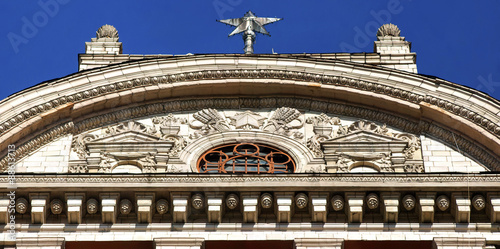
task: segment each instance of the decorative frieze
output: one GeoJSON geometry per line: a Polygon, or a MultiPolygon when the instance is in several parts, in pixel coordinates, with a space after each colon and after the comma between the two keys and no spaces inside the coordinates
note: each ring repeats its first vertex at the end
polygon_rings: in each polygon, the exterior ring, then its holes
{"type": "MultiPolygon", "coordinates": [[[[21,157],[36,147],[46,143],[53,139],[65,134],[69,131],[80,133],[91,128],[96,128],[103,125],[123,120],[123,117],[137,117],[163,113],[173,111],[179,109],[171,109],[175,106],[182,105],[181,101],[177,101],[180,103],[146,105],[116,112],[97,117],[84,120],[78,123],[74,129],[72,122],[64,125],[59,128],[51,130],[50,134],[43,135],[43,140],[33,140],[29,147],[23,145],[19,146],[15,153],[16,158],[21,157]]],[[[453,137],[449,130],[444,130],[432,124],[422,122],[415,124],[401,118],[393,116],[389,114],[379,115],[376,111],[365,109],[358,107],[353,107],[326,102],[316,101],[314,106],[322,106],[321,110],[326,110],[337,113],[341,115],[357,116],[388,124],[412,132],[420,132],[427,133],[438,138],[442,138],[451,143],[455,144],[455,141],[449,140],[453,137]]],[[[459,147],[475,158],[492,167],[496,167],[495,157],[490,155],[475,144],[459,135],[455,135],[456,141],[459,147]]],[[[207,105],[225,107],[225,103],[232,104],[244,107],[246,103],[243,99],[233,99],[225,102],[222,98],[213,100],[195,100],[188,102],[194,106],[188,108],[195,108],[207,105]]],[[[413,172],[422,172],[422,164],[417,161],[408,160],[409,164],[403,164],[397,167],[402,171],[413,172]]],[[[87,172],[88,168],[80,162],[72,161],[70,164],[70,172],[81,173],[87,172]]],[[[259,99],[255,105],[259,107],[265,107],[269,104],[286,103],[279,98],[271,103],[259,99]]],[[[309,100],[304,100],[298,104],[299,99],[290,99],[290,101],[300,106],[304,105],[304,108],[309,108],[313,103],[309,100]]],[[[157,167],[166,161],[167,157],[158,154],[154,156],[157,163],[157,167]]],[[[185,140],[180,144],[174,141],[174,148],[181,148],[186,142],[185,140]]],[[[0,167],[7,163],[4,159],[0,160],[0,167]]],[[[404,155],[411,154],[411,150],[406,150],[404,155]]],[[[334,159],[335,163],[339,159],[334,159]]]]}

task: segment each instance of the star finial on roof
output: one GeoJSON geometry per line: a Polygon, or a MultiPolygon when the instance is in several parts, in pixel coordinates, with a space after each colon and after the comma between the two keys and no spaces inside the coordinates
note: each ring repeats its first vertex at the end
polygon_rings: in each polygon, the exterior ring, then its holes
{"type": "Polygon", "coordinates": [[[269,36],[271,36],[263,26],[277,21],[282,20],[282,18],[271,18],[257,17],[249,10],[243,17],[239,18],[220,20],[216,21],[237,27],[228,35],[231,36],[243,32],[243,37],[245,41],[245,49],[244,47],[245,54],[253,54],[253,44],[255,40],[255,31],[269,36]]]}

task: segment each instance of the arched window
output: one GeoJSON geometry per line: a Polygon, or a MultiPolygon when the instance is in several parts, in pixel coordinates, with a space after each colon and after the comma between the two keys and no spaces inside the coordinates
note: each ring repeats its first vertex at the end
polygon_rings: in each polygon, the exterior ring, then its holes
{"type": "Polygon", "coordinates": [[[203,173],[255,173],[259,174],[266,173],[272,174],[279,173],[293,173],[295,170],[295,163],[289,155],[273,147],[261,144],[245,143],[240,143],[236,144],[228,144],[214,148],[204,153],[199,159],[197,163],[198,172],[203,173]]]}

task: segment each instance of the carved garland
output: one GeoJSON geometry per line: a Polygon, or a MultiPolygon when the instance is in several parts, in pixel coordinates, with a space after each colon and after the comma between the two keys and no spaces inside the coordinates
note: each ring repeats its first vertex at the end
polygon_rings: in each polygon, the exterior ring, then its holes
{"type": "Polygon", "coordinates": [[[0,135],[8,131],[20,123],[39,114],[53,109],[61,105],[72,102],[75,103],[88,99],[112,93],[146,86],[196,80],[211,79],[240,78],[258,78],[285,79],[316,82],[324,84],[331,84],[354,88],[384,94],[388,96],[399,98],[417,104],[423,101],[435,105],[448,111],[471,121],[499,137],[500,137],[500,125],[499,125],[478,113],[461,106],[431,95],[423,95],[382,84],[344,77],[299,72],[283,70],[261,69],[251,70],[211,70],[141,78],[118,82],[98,87],[55,99],[23,111],[16,115],[11,117],[6,121],[0,125],[0,135]]]}
{"type": "MultiPolygon", "coordinates": [[[[35,137],[22,145],[17,147],[15,154],[17,160],[25,156],[39,147],[57,138],[66,134],[78,134],[92,129],[135,118],[184,110],[197,110],[209,107],[225,109],[233,108],[238,105],[242,108],[270,108],[282,106],[293,106],[300,109],[304,109],[346,116],[357,117],[384,123],[407,132],[417,134],[428,134],[443,140],[451,145],[455,145],[455,140],[462,151],[467,153],[491,169],[497,171],[500,167],[500,160],[495,156],[491,154],[484,148],[466,138],[440,127],[425,121],[413,122],[401,117],[379,111],[330,102],[298,98],[238,98],[187,100],[178,100],[134,107],[97,116],[83,120],[75,124],[68,122],[60,125],[35,137]]],[[[3,172],[8,164],[6,156],[0,162],[0,168],[3,172]]]]}

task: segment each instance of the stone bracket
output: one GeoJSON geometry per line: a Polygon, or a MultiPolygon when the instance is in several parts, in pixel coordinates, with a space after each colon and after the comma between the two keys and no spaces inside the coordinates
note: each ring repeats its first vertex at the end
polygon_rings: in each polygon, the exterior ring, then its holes
{"type": "Polygon", "coordinates": [[[120,194],[118,193],[101,193],[99,196],[101,200],[101,210],[102,222],[105,223],[112,223],[112,224],[116,223],[116,219],[118,215],[118,204],[120,196],[120,194]]]}
{"type": "Polygon", "coordinates": [[[436,194],[435,192],[420,192],[422,193],[417,193],[416,198],[417,196],[418,202],[417,211],[419,215],[419,222],[421,223],[425,223],[434,222],[434,216],[435,208],[434,210],[436,194]]]}
{"type": "Polygon", "coordinates": [[[487,215],[489,216],[491,223],[496,223],[500,222],[500,193],[496,192],[498,193],[488,193],[487,196],[488,203],[487,206],[487,215]]]}
{"type": "Polygon", "coordinates": [[[465,193],[453,193],[452,196],[452,211],[451,209],[452,214],[455,218],[455,222],[458,223],[467,223],[470,221],[471,203],[470,197],[465,193]]]}
{"type": "Polygon", "coordinates": [[[29,196],[30,201],[31,205],[31,222],[34,224],[44,224],[46,220],[46,218],[49,212],[48,210],[49,200],[49,193],[30,193],[29,196]]]}
{"type": "Polygon", "coordinates": [[[173,223],[183,223],[187,222],[189,214],[190,209],[190,205],[188,205],[189,200],[190,198],[190,194],[188,193],[172,193],[172,197],[171,197],[173,208],[172,214],[173,216],[173,223]]]}
{"type": "Polygon", "coordinates": [[[399,203],[400,193],[394,192],[383,192],[381,193],[382,203],[382,210],[385,224],[386,223],[398,223],[399,203]]]}
{"type": "Polygon", "coordinates": [[[84,211],[83,202],[85,198],[85,193],[67,193],[66,192],[65,197],[67,204],[67,213],[68,223],[73,224],[81,224],[84,211]]]}
{"type": "Polygon", "coordinates": [[[137,214],[138,222],[139,223],[150,223],[152,222],[152,218],[155,211],[155,204],[154,202],[155,198],[155,194],[153,193],[136,193],[137,214]]]}
{"type": "Polygon", "coordinates": [[[222,219],[223,211],[223,194],[213,193],[208,193],[206,194],[207,202],[207,214],[208,222],[213,223],[221,223],[222,219]]]}
{"type": "Polygon", "coordinates": [[[277,193],[275,197],[277,205],[275,205],[276,212],[277,222],[286,223],[290,223],[293,212],[293,203],[294,193],[292,192],[284,192],[282,193],[277,193]]]}
{"type": "Polygon", "coordinates": [[[242,193],[242,200],[243,222],[248,223],[256,223],[258,222],[259,210],[258,205],[259,193],[242,193]]]}
{"type": "Polygon", "coordinates": [[[365,194],[364,192],[347,192],[345,193],[346,201],[346,206],[345,210],[348,220],[349,223],[361,223],[363,218],[363,209],[365,194]]]}
{"type": "Polygon", "coordinates": [[[310,193],[311,205],[311,209],[312,221],[315,222],[321,222],[326,223],[327,219],[328,207],[328,194],[326,193],[312,193],[311,195],[310,193]]]}
{"type": "Polygon", "coordinates": [[[10,206],[12,199],[15,203],[15,194],[2,193],[2,195],[0,198],[0,224],[8,224],[10,221],[10,215],[14,215],[15,211],[14,210],[11,214],[8,210],[12,210],[15,208],[14,205],[10,206]]]}

